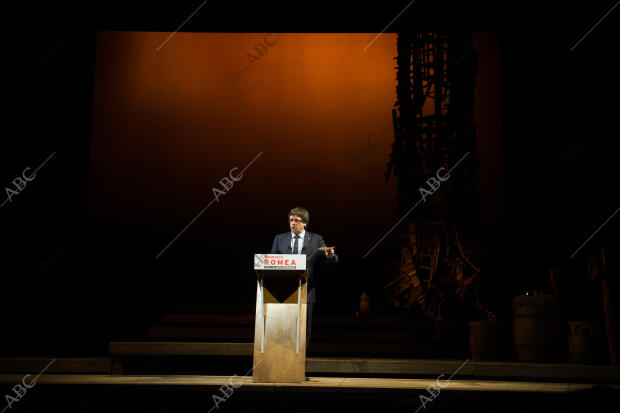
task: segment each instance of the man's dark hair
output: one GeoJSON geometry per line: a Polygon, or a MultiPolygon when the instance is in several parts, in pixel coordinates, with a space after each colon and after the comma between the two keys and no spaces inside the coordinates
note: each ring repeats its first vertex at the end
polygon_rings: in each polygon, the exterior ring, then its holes
{"type": "Polygon", "coordinates": [[[289,211],[287,219],[291,220],[289,218],[293,215],[299,216],[304,223],[308,224],[309,220],[309,215],[308,211],[300,207],[296,207],[289,211]]]}

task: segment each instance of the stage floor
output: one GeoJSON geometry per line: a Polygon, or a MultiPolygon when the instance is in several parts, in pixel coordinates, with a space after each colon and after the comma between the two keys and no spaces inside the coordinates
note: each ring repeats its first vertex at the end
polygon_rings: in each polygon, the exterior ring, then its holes
{"type": "MultiPolygon", "coordinates": [[[[232,383],[240,389],[251,391],[272,390],[298,392],[325,392],[340,391],[352,393],[359,392],[386,392],[414,390],[423,390],[431,386],[437,386],[437,381],[433,379],[365,378],[323,377],[310,377],[309,381],[301,383],[254,383],[251,377],[240,377],[236,376],[232,378],[232,383]]],[[[90,374],[49,374],[40,376],[37,380],[37,384],[69,385],[158,386],[210,388],[214,389],[230,384],[232,376],[168,375],[161,376],[151,375],[112,375],[90,374]]],[[[447,377],[441,377],[441,390],[485,392],[526,392],[565,393],[603,387],[620,390],[620,384],[571,383],[480,380],[451,380],[447,381],[447,377]]],[[[14,374],[2,374],[0,378],[0,383],[20,383],[24,375],[14,374]]]]}

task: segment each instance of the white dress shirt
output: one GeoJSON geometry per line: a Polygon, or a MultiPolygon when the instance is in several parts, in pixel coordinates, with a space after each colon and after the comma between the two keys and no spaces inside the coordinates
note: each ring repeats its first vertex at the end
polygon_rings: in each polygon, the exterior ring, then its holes
{"type": "MultiPolygon", "coordinates": [[[[300,238],[298,240],[298,246],[299,252],[293,251],[292,252],[293,254],[300,253],[303,247],[304,240],[305,234],[305,230],[299,234],[300,238]]],[[[295,233],[291,231],[291,249],[293,250],[295,239],[295,233]]]]}

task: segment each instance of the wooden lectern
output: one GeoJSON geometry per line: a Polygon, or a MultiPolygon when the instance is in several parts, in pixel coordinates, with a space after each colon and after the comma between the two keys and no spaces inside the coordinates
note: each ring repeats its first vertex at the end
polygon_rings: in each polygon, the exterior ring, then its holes
{"type": "Polygon", "coordinates": [[[253,382],[266,383],[289,383],[305,381],[307,290],[306,254],[254,254],[254,266],[257,276],[257,289],[253,371],[253,382]]]}

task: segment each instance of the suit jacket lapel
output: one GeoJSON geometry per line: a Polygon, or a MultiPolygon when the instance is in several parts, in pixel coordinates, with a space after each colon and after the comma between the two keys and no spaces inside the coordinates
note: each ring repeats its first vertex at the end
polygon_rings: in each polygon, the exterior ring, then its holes
{"type": "Polygon", "coordinates": [[[284,244],[282,250],[287,251],[288,255],[292,253],[291,241],[291,237],[290,232],[286,235],[288,236],[283,237],[283,242],[284,244]]]}
{"type": "Polygon", "coordinates": [[[308,246],[310,243],[311,236],[309,232],[307,230],[306,232],[304,242],[301,252],[301,254],[305,254],[308,246]]]}

